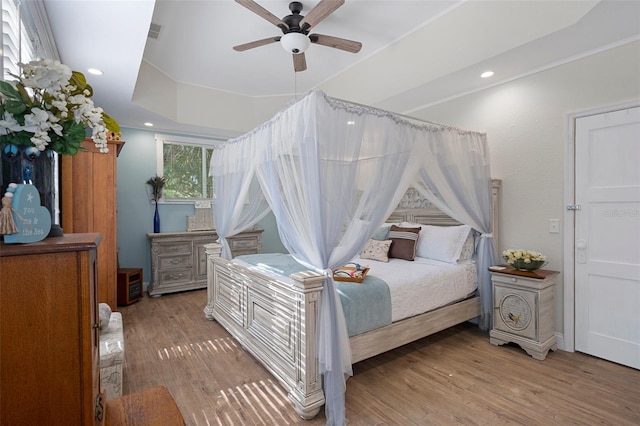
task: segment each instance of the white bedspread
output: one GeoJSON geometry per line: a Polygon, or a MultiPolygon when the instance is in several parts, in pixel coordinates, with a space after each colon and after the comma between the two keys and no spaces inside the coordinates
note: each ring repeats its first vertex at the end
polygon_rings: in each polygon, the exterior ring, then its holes
{"type": "MultiPolygon", "coordinates": [[[[368,274],[377,276],[386,282],[390,290],[392,309],[392,322],[418,315],[465,298],[472,294],[477,288],[476,265],[470,261],[458,264],[452,264],[418,257],[412,262],[404,260],[391,258],[388,263],[355,257],[354,261],[371,268],[368,274]]],[[[260,267],[255,266],[236,258],[234,262],[283,282],[293,282],[288,276],[279,275],[260,267]]]]}
{"type": "Polygon", "coordinates": [[[388,263],[357,258],[353,261],[371,267],[369,274],[377,276],[385,281],[389,287],[390,291],[392,307],[392,322],[427,312],[455,301],[465,298],[476,290],[477,284],[476,265],[470,261],[460,264],[453,264],[416,257],[413,262],[391,258],[388,263]]]}

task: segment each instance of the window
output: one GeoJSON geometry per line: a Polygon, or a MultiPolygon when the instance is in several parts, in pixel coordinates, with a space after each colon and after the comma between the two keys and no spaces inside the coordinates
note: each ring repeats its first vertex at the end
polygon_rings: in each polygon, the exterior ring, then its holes
{"type": "Polygon", "coordinates": [[[207,139],[180,137],[164,135],[156,135],[158,167],[157,165],[157,175],[165,177],[162,202],[169,203],[189,203],[204,200],[213,200],[213,182],[209,175],[209,166],[214,147],[225,141],[221,139],[207,139]]]}

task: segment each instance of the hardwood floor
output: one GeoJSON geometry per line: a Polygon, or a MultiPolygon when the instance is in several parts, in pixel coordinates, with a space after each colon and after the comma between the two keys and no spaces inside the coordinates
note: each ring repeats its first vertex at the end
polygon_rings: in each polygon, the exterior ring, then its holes
{"type": "MultiPolygon", "coordinates": [[[[545,361],[534,360],[517,346],[492,346],[487,335],[470,324],[457,326],[421,340],[354,365],[354,376],[347,381],[346,412],[351,425],[640,425],[640,371],[581,354],[559,351],[550,353],[545,361]]],[[[187,425],[322,425],[326,422],[322,411],[314,420],[306,421],[298,417],[282,389],[269,374],[216,323],[205,319],[206,289],[154,297],[145,296],[140,302],[119,309],[123,313],[125,340],[124,395],[158,385],[167,387],[182,412],[187,425]]]]}

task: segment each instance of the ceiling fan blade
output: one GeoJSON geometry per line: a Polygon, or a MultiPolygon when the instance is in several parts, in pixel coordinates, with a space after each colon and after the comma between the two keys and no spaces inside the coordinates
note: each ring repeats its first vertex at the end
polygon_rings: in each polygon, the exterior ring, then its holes
{"type": "Polygon", "coordinates": [[[299,72],[303,71],[307,69],[305,54],[303,53],[299,53],[301,54],[292,54],[294,67],[295,72],[299,72]]]}
{"type": "Polygon", "coordinates": [[[234,0],[239,4],[243,6],[275,25],[281,28],[282,30],[287,31],[289,28],[287,24],[267,10],[252,0],[234,0]]]}
{"type": "Polygon", "coordinates": [[[312,43],[314,43],[330,47],[339,49],[353,53],[358,53],[362,47],[362,43],[346,39],[330,36],[319,34],[310,34],[309,37],[312,43]]]}
{"type": "Polygon", "coordinates": [[[273,43],[280,41],[281,36],[275,36],[277,37],[272,37],[259,40],[239,45],[233,47],[233,49],[240,52],[265,45],[273,43]]]}
{"type": "Polygon", "coordinates": [[[308,30],[316,25],[341,6],[345,3],[345,0],[321,0],[299,23],[300,28],[304,31],[308,30]]]}

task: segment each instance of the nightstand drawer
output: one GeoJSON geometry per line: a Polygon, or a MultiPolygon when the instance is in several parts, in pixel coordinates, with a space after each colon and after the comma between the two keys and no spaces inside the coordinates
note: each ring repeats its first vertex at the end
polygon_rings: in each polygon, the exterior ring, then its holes
{"type": "Polygon", "coordinates": [[[549,281],[542,280],[538,279],[534,279],[523,277],[513,276],[494,274],[492,277],[492,281],[498,284],[501,284],[509,286],[514,286],[522,288],[528,288],[537,290],[553,284],[549,281]]]}

